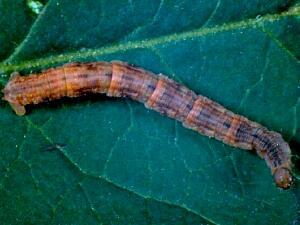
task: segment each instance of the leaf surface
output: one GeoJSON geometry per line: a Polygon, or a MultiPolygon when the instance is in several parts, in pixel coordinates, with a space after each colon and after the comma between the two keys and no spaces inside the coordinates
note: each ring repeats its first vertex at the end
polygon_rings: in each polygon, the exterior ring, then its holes
{"type": "MultiPolygon", "coordinates": [[[[297,180],[292,189],[285,191],[276,188],[269,170],[263,161],[255,154],[230,147],[185,128],[180,123],[149,110],[139,103],[130,100],[96,96],[87,98],[67,99],[29,108],[29,113],[23,117],[16,116],[5,101],[0,102],[0,220],[2,224],[221,224],[299,224],[299,184],[297,180]]],[[[184,84],[197,93],[207,96],[232,110],[281,133],[292,145],[293,154],[297,154],[297,145],[300,141],[300,66],[299,62],[300,52],[300,7],[298,1],[237,1],[224,0],[210,1],[156,1],[151,0],[81,1],[62,0],[36,1],[18,1],[0,0],[0,28],[2,32],[0,38],[0,68],[2,88],[8,80],[11,72],[18,71],[24,74],[75,61],[122,60],[157,73],[162,73],[184,84]],[[40,11],[34,8],[34,3],[43,7],[40,11]]]]}

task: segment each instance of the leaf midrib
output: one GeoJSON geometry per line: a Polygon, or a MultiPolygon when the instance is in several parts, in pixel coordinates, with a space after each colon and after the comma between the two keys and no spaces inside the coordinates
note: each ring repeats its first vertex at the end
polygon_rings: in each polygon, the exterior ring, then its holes
{"type": "Polygon", "coordinates": [[[0,74],[2,74],[2,78],[0,78],[0,83],[5,84],[5,78],[7,78],[9,72],[16,71],[20,71],[28,69],[42,68],[46,68],[51,65],[74,61],[84,58],[91,57],[97,57],[109,54],[136,49],[146,49],[162,44],[201,37],[223,32],[239,29],[243,29],[251,27],[255,28],[260,26],[263,22],[273,22],[285,17],[300,16],[300,6],[296,5],[288,10],[279,14],[268,14],[259,18],[243,20],[236,22],[226,23],[207,28],[208,27],[203,27],[189,31],[187,31],[180,33],[175,33],[154,38],[137,40],[138,41],[130,41],[126,43],[120,43],[113,45],[92,49],[88,49],[60,54],[37,59],[24,61],[15,63],[6,63],[4,62],[0,63],[0,74]]]}

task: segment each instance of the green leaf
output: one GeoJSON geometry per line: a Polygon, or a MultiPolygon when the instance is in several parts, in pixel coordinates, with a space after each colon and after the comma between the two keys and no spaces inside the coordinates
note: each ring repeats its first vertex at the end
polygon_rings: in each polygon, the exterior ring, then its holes
{"type": "MultiPolygon", "coordinates": [[[[37,106],[28,107],[29,113],[23,117],[16,116],[5,101],[0,102],[0,224],[241,224],[300,224],[299,207],[300,191],[297,179],[292,189],[284,191],[275,187],[272,176],[264,161],[255,154],[230,147],[185,128],[178,122],[148,110],[141,104],[130,100],[95,96],[87,98],[67,99],[37,106]]],[[[300,141],[300,30],[300,6],[298,1],[277,0],[235,1],[224,0],[204,1],[131,0],[101,1],[83,0],[79,1],[63,0],[35,1],[0,0],[0,68],[2,89],[12,71],[18,71],[24,74],[38,71],[73,61],[123,60],[179,81],[198,93],[207,96],[232,110],[283,134],[286,140],[290,142],[295,155],[300,141]]]]}

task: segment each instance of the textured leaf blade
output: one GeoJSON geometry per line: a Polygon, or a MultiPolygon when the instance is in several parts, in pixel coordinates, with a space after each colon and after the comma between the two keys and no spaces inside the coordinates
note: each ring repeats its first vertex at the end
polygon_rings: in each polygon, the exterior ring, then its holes
{"type": "MultiPolygon", "coordinates": [[[[0,219],[8,224],[14,223],[15,219],[30,223],[44,223],[49,220],[55,223],[131,223],[179,223],[227,224],[238,223],[290,224],[297,221],[298,202],[297,189],[282,191],[275,187],[265,163],[253,154],[226,146],[215,140],[209,139],[182,127],[179,123],[146,109],[141,105],[129,100],[98,97],[66,100],[31,108],[30,114],[21,118],[14,115],[8,105],[2,102],[0,111],[1,139],[1,202],[0,219]],[[50,151],[43,151],[44,146],[54,145],[61,142],[65,147],[50,151]],[[26,209],[36,207],[31,213],[26,209]]],[[[271,4],[261,1],[249,7],[246,2],[241,2],[236,6],[239,10],[224,2],[205,1],[200,3],[155,1],[139,2],[116,1],[115,3],[82,1],[78,3],[66,1],[49,1],[38,16],[24,40],[0,66],[5,84],[8,73],[15,70],[23,72],[37,71],[70,61],[120,60],[127,61],[157,73],[161,72],[185,84],[190,88],[223,104],[229,108],[282,133],[289,140],[300,141],[297,116],[299,105],[299,70],[297,33],[289,27],[299,25],[299,7],[280,1],[271,4]]]]}

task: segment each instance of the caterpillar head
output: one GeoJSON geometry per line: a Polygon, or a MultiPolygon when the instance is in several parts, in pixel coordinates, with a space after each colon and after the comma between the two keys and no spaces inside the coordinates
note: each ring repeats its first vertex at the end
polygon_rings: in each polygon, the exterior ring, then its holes
{"type": "Polygon", "coordinates": [[[282,167],[276,169],[273,175],[277,186],[281,188],[285,189],[289,189],[293,182],[293,178],[290,170],[286,168],[282,167]]]}
{"type": "MultiPolygon", "coordinates": [[[[275,134],[275,138],[274,142],[276,143],[276,150],[280,159],[281,163],[277,163],[273,168],[273,175],[277,186],[284,189],[287,189],[292,185],[293,181],[293,177],[291,171],[291,164],[292,166],[291,159],[291,151],[289,146],[284,140],[280,134],[274,132],[275,134]]],[[[273,158],[273,159],[275,163],[275,158],[273,158]]],[[[274,152],[273,155],[274,157],[274,152]]]]}
{"type": "Polygon", "coordinates": [[[259,155],[264,158],[269,168],[271,169],[276,185],[281,188],[286,189],[291,186],[293,181],[291,171],[292,164],[291,161],[291,151],[289,145],[287,144],[279,133],[273,131],[269,131],[264,128],[260,127],[254,130],[254,147],[259,155]]]}

